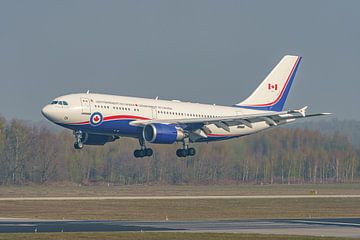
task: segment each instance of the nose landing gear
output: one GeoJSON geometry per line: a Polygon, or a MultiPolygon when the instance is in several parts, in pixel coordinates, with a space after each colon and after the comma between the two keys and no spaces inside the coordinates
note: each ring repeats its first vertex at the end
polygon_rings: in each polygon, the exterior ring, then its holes
{"type": "Polygon", "coordinates": [[[79,150],[83,148],[83,144],[80,142],[75,142],[74,144],[74,148],[78,150],[79,150]]]}
{"type": "Polygon", "coordinates": [[[82,131],[74,131],[75,140],[74,147],[74,148],[78,150],[83,148],[83,135],[82,131]]]}
{"type": "Polygon", "coordinates": [[[139,138],[139,143],[141,147],[141,149],[138,149],[134,151],[134,157],[136,158],[149,157],[153,155],[153,150],[150,148],[146,148],[144,140],[145,139],[139,138]]]}

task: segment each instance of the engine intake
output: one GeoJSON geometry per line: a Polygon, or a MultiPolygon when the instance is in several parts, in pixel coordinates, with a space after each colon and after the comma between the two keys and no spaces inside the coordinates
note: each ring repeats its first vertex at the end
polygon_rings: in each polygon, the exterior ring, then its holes
{"type": "Polygon", "coordinates": [[[166,144],[171,144],[177,141],[182,141],[185,137],[185,135],[182,129],[177,127],[173,125],[161,124],[149,124],[144,127],[143,132],[143,137],[146,141],[151,143],[166,144]]]}

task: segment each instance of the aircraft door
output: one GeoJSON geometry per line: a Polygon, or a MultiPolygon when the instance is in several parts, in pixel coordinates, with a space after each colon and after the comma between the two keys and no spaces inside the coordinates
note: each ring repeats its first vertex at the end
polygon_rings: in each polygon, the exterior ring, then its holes
{"type": "Polygon", "coordinates": [[[91,115],[89,114],[91,114],[91,110],[90,101],[88,98],[81,98],[80,101],[81,99],[82,113],[83,114],[91,115]]]}
{"type": "Polygon", "coordinates": [[[152,109],[152,119],[157,119],[157,108],[155,105],[152,109]]]}

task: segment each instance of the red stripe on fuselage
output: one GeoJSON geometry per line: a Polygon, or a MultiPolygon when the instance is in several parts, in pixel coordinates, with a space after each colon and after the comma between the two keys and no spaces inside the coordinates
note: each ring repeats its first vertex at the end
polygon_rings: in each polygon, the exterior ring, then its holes
{"type": "MultiPolygon", "coordinates": [[[[149,118],[139,116],[127,115],[115,115],[113,116],[108,116],[103,118],[103,121],[120,120],[124,119],[139,120],[152,120],[149,118]]],[[[75,123],[71,123],[68,125],[77,125],[88,124],[91,122],[89,121],[85,121],[81,122],[75,123]]]]}
{"type": "Polygon", "coordinates": [[[89,121],[83,121],[85,122],[71,123],[69,124],[71,125],[77,125],[88,124],[91,122],[89,121]]]}
{"type": "Polygon", "coordinates": [[[104,121],[114,120],[123,119],[129,119],[144,120],[150,120],[150,118],[143,117],[139,116],[127,115],[116,115],[114,116],[110,116],[104,117],[104,121]]]}

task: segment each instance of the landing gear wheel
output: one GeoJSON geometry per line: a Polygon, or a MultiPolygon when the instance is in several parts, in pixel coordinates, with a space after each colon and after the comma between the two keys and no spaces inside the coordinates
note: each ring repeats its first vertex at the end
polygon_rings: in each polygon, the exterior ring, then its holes
{"type": "Polygon", "coordinates": [[[189,150],[187,149],[177,149],[176,154],[178,157],[185,157],[189,155],[189,150]]]}
{"type": "Polygon", "coordinates": [[[149,157],[153,155],[153,150],[151,148],[147,148],[143,150],[145,152],[145,156],[148,156],[149,157]]]}
{"type": "Polygon", "coordinates": [[[133,154],[135,158],[138,158],[139,156],[139,152],[138,151],[140,150],[134,150],[133,154]]]}
{"type": "Polygon", "coordinates": [[[181,149],[180,154],[181,152],[182,157],[185,157],[189,155],[188,150],[189,149],[181,149]]]}
{"type": "Polygon", "coordinates": [[[186,148],[188,149],[182,148],[184,149],[177,149],[176,153],[177,157],[182,157],[193,156],[197,153],[196,152],[195,148],[186,148]]]}
{"type": "Polygon", "coordinates": [[[82,149],[83,148],[83,144],[80,142],[75,142],[74,144],[74,148],[77,149],[82,149]]]}
{"type": "Polygon", "coordinates": [[[135,150],[134,153],[134,157],[139,158],[141,158],[145,156],[145,154],[143,150],[135,150]]]}
{"type": "Polygon", "coordinates": [[[196,152],[195,148],[189,148],[188,150],[188,154],[189,156],[193,156],[197,153],[196,152]]]}
{"type": "Polygon", "coordinates": [[[82,149],[83,147],[83,141],[85,141],[84,138],[85,138],[82,131],[78,130],[80,131],[74,131],[73,133],[75,137],[75,141],[74,146],[75,149],[82,149]]]}
{"type": "Polygon", "coordinates": [[[138,149],[134,151],[134,157],[139,158],[145,157],[149,157],[153,155],[153,150],[150,148],[146,148],[144,139],[143,138],[139,138],[139,143],[141,147],[141,149],[138,149]]]}
{"type": "Polygon", "coordinates": [[[142,150],[140,149],[134,151],[134,157],[139,158],[145,157],[145,156],[149,157],[153,155],[153,150],[150,148],[146,148],[142,150]]]}
{"type": "Polygon", "coordinates": [[[182,157],[181,150],[183,149],[177,149],[176,153],[177,157],[182,157]]]}

